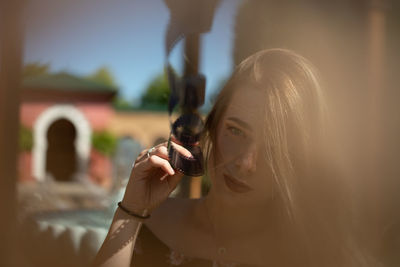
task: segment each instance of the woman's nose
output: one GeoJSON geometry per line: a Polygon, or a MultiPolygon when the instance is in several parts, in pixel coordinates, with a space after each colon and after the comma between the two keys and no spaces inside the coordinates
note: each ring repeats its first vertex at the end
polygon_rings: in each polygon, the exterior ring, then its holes
{"type": "Polygon", "coordinates": [[[240,171],[247,173],[252,173],[256,171],[257,152],[255,148],[254,149],[250,149],[242,154],[237,158],[235,163],[236,167],[238,167],[240,171]]]}

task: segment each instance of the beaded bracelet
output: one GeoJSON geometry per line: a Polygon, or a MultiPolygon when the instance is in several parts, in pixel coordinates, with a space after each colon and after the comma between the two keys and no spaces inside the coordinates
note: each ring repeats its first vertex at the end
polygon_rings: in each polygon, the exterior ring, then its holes
{"type": "Polygon", "coordinates": [[[122,201],[118,202],[118,207],[126,213],[127,213],[127,214],[140,219],[146,219],[150,218],[150,214],[144,215],[140,215],[133,212],[129,210],[125,207],[124,207],[121,202],[122,201]]]}

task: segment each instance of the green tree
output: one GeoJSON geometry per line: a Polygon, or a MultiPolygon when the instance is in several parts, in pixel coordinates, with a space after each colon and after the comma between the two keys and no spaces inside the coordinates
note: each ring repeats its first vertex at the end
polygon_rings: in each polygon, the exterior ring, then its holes
{"type": "Polygon", "coordinates": [[[43,64],[38,62],[31,62],[33,63],[28,63],[24,66],[22,71],[22,75],[24,78],[29,77],[42,75],[49,74],[50,66],[47,62],[47,64],[43,64]]]}
{"type": "Polygon", "coordinates": [[[168,80],[165,74],[159,74],[150,82],[143,95],[142,94],[141,101],[142,107],[159,107],[163,106],[166,107],[168,102],[170,91],[169,87],[168,80]]]}
{"type": "MultiPolygon", "coordinates": [[[[115,78],[111,70],[106,66],[103,66],[99,68],[92,74],[85,76],[85,78],[100,84],[102,84],[113,88],[118,89],[117,83],[115,78]]],[[[113,100],[113,107],[116,109],[123,110],[127,110],[132,108],[132,103],[131,103],[124,98],[118,91],[113,100]]]]}
{"type": "Polygon", "coordinates": [[[93,73],[93,74],[86,76],[87,79],[112,87],[117,88],[117,86],[116,81],[114,76],[110,70],[107,66],[102,66],[93,73]]]}
{"type": "Polygon", "coordinates": [[[117,94],[114,98],[112,103],[114,108],[118,110],[128,110],[133,109],[134,106],[133,103],[127,100],[126,99],[126,98],[119,94],[117,94]]]}

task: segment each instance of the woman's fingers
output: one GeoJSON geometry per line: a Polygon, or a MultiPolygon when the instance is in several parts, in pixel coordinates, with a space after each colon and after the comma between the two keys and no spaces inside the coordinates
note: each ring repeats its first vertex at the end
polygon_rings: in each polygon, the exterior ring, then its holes
{"type": "Polygon", "coordinates": [[[155,150],[152,151],[154,152],[151,152],[151,155],[156,155],[167,160],[168,160],[168,150],[166,144],[164,145],[165,144],[155,147],[155,150]]]}
{"type": "Polygon", "coordinates": [[[160,168],[166,172],[167,174],[171,175],[171,176],[175,174],[175,172],[168,161],[168,160],[162,158],[157,155],[151,155],[148,160],[148,163],[149,161],[151,167],[156,167],[160,168]]]}
{"type": "MultiPolygon", "coordinates": [[[[142,151],[138,159],[135,164],[140,163],[144,169],[148,170],[153,167],[160,168],[167,174],[163,175],[160,179],[161,181],[165,179],[168,175],[171,176],[176,175],[174,170],[168,161],[169,159],[167,144],[167,141],[158,145],[151,149],[151,151],[147,150],[142,151]]],[[[171,145],[174,146],[174,149],[184,156],[187,157],[193,157],[189,150],[181,145],[171,141],[171,145]]]]}
{"type": "Polygon", "coordinates": [[[176,143],[172,142],[171,141],[171,145],[175,148],[174,149],[184,156],[190,158],[194,156],[190,153],[190,151],[188,150],[184,147],[176,143]]]}
{"type": "Polygon", "coordinates": [[[169,177],[167,180],[170,188],[175,188],[183,177],[184,175],[185,174],[179,172],[174,175],[169,177]]]}
{"type": "Polygon", "coordinates": [[[167,144],[168,143],[164,142],[152,148],[143,150],[141,152],[138,156],[135,162],[135,164],[136,164],[145,160],[148,159],[148,152],[150,152],[149,155],[153,155],[154,154],[158,155],[163,158],[168,159],[168,155],[167,144]]]}

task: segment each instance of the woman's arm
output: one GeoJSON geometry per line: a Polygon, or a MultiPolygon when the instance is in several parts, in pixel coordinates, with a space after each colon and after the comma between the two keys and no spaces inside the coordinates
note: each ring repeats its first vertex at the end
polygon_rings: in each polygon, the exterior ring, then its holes
{"type": "Polygon", "coordinates": [[[140,220],[127,214],[118,208],[115,213],[113,220],[108,233],[94,261],[93,266],[100,266],[105,267],[110,266],[127,267],[131,265],[131,260],[133,253],[133,249],[142,224],[140,220]]]}
{"type": "MultiPolygon", "coordinates": [[[[122,206],[133,213],[140,215],[145,215],[149,213],[167,199],[169,195],[176,187],[183,176],[183,174],[174,171],[168,161],[168,155],[167,144],[163,143],[152,149],[151,156],[145,149],[139,156],[135,162],[126,189],[122,202],[122,206]]],[[[111,266],[126,267],[131,266],[131,261],[133,253],[133,249],[142,224],[141,220],[118,208],[115,214],[108,233],[96,257],[93,265],[102,267],[111,266]]],[[[178,145],[174,144],[176,149],[185,156],[190,157],[190,152],[178,145]]]]}

